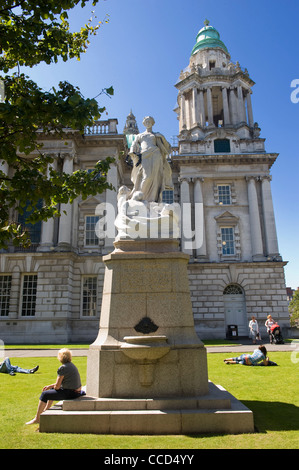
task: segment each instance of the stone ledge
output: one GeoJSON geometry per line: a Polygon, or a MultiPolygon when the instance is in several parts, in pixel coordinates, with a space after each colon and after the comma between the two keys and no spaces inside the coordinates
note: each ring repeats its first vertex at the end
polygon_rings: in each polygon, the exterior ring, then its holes
{"type": "Polygon", "coordinates": [[[146,400],[98,399],[87,397],[71,401],[64,401],[62,406],[56,405],[41,415],[40,426],[40,432],[81,433],[106,434],[175,434],[198,433],[229,433],[233,434],[254,432],[253,413],[243,404],[221,387],[209,382],[211,394],[202,397],[169,399],[146,400]],[[95,408],[98,403],[107,409],[96,410],[95,408]],[[70,406],[79,409],[66,411],[70,406]],[[95,406],[93,410],[83,408],[91,406],[95,406]],[[182,406],[190,406],[190,408],[182,408],[182,406]],[[154,409],[157,405],[161,409],[154,409]],[[127,409],[119,409],[120,406],[127,409]],[[141,408],[147,406],[147,409],[141,408]],[[195,410],[192,406],[196,406],[195,410]]]}

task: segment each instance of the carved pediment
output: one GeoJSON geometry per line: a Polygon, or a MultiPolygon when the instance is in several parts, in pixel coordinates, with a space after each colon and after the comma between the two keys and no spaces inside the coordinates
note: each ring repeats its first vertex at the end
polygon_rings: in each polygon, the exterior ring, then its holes
{"type": "Polygon", "coordinates": [[[238,223],[239,219],[239,217],[235,216],[228,211],[226,211],[221,214],[217,216],[215,216],[215,219],[218,224],[222,224],[235,225],[238,223]]]}
{"type": "Polygon", "coordinates": [[[82,208],[94,207],[99,204],[103,202],[103,197],[102,199],[101,195],[97,195],[99,196],[91,196],[79,202],[79,207],[82,208]]]}
{"type": "Polygon", "coordinates": [[[239,140],[239,136],[234,131],[226,129],[227,128],[217,128],[213,130],[206,134],[205,140],[210,139],[222,139],[229,138],[234,139],[238,141],[239,140]]]}

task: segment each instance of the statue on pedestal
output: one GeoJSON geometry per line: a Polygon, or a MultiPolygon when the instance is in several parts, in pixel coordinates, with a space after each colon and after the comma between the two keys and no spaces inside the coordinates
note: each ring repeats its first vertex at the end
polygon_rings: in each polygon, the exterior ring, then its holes
{"type": "Polygon", "coordinates": [[[133,189],[131,190],[125,186],[120,187],[118,194],[118,215],[115,221],[115,225],[118,230],[118,234],[117,239],[122,238],[145,238],[149,237],[156,238],[166,238],[171,237],[178,238],[179,234],[179,220],[178,209],[175,205],[162,203],[162,194],[165,189],[173,189],[172,174],[171,168],[167,158],[171,151],[171,146],[162,134],[153,132],[152,128],[155,122],[151,116],[146,116],[143,121],[146,131],[137,135],[130,149],[129,155],[133,162],[133,167],[131,175],[131,180],[133,184],[133,189]]]}
{"type": "Polygon", "coordinates": [[[162,192],[166,189],[173,189],[172,174],[167,158],[171,151],[171,146],[162,134],[153,132],[152,128],[155,122],[153,118],[149,116],[144,118],[143,123],[146,128],[146,131],[137,135],[131,147],[129,154],[133,161],[133,168],[131,177],[134,187],[128,199],[132,198],[136,191],[141,191],[143,194],[143,200],[150,202],[162,202],[162,192]]]}

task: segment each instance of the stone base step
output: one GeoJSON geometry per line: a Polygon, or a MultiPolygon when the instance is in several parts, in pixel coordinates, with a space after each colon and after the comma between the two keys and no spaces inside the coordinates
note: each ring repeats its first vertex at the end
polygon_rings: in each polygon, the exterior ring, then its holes
{"type": "Polygon", "coordinates": [[[74,400],[66,400],[61,403],[63,411],[101,411],[152,410],[158,410],[162,411],[169,410],[194,409],[231,409],[231,403],[230,395],[221,387],[209,382],[209,394],[196,397],[177,397],[138,399],[122,398],[96,398],[87,396],[74,400]]]}
{"type": "Polygon", "coordinates": [[[246,433],[254,432],[252,413],[248,410],[171,410],[164,412],[158,410],[146,411],[116,411],[110,412],[106,411],[86,412],[66,412],[54,410],[48,410],[40,421],[40,432],[73,433],[111,434],[140,435],[176,434],[203,433],[227,433],[231,434],[246,433]]]}
{"type": "MultiPolygon", "coordinates": [[[[234,434],[254,432],[253,413],[244,405],[224,389],[219,388],[219,395],[224,395],[225,399],[229,398],[230,408],[208,409],[201,408],[191,409],[129,409],[83,410],[78,409],[65,411],[65,402],[43,413],[40,420],[40,432],[45,432],[107,434],[149,434],[153,435],[166,434],[211,433],[221,433],[234,434]]],[[[81,404],[81,408],[91,400],[78,399],[72,401],[77,405],[81,404]]],[[[112,401],[120,406],[120,402],[109,399],[110,405],[112,401]]],[[[124,404],[128,400],[121,400],[124,404]]],[[[200,401],[198,396],[195,400],[200,401]]],[[[133,400],[135,404],[138,400],[133,400]]],[[[170,403],[171,399],[166,401],[170,403]]]]}

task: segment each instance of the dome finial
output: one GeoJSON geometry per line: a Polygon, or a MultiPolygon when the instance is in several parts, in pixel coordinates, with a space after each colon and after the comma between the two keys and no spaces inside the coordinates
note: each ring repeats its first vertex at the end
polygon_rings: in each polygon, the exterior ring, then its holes
{"type": "Polygon", "coordinates": [[[192,56],[200,50],[207,48],[220,48],[224,50],[228,54],[227,48],[224,44],[220,39],[220,35],[218,31],[212,26],[210,24],[209,20],[205,18],[204,24],[205,26],[201,28],[196,37],[196,43],[191,53],[192,56]]]}

